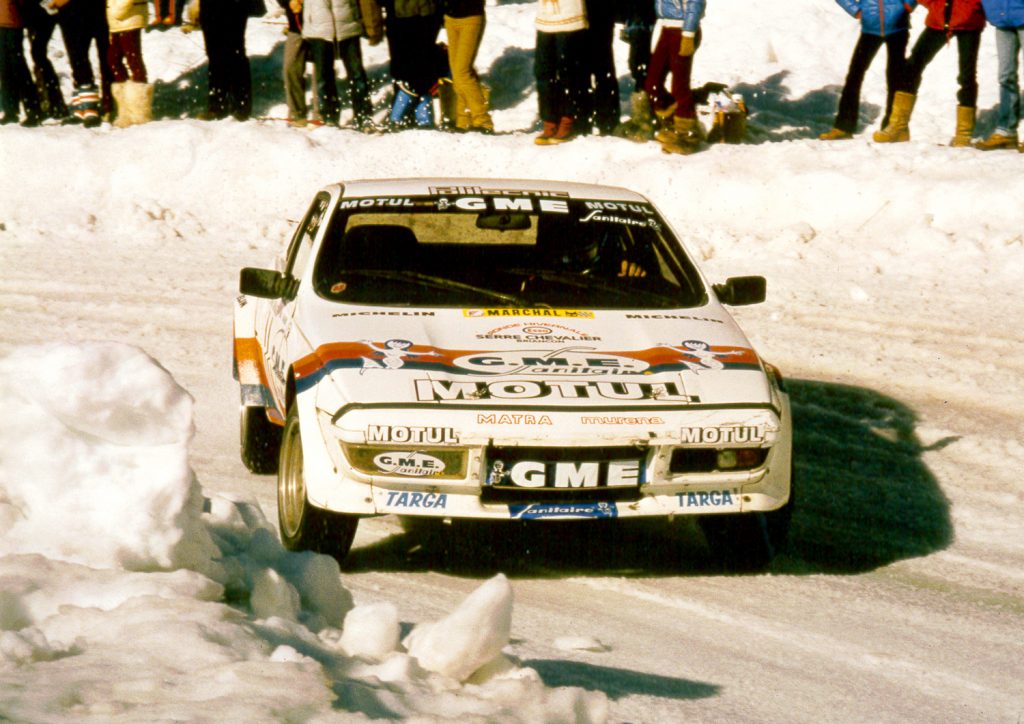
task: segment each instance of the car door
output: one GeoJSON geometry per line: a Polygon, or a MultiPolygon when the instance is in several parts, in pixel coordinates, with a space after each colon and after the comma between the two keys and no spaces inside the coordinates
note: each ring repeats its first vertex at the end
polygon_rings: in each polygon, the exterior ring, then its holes
{"type": "Polygon", "coordinates": [[[289,292],[281,298],[275,299],[267,306],[266,319],[256,319],[257,329],[264,355],[264,362],[269,384],[276,408],[282,417],[286,414],[286,390],[288,369],[293,359],[292,344],[293,323],[296,300],[301,292],[300,282],[311,259],[314,241],[327,213],[332,198],[327,192],[321,191],[315,198],[293,235],[284,259],[283,273],[289,282],[289,292]]]}

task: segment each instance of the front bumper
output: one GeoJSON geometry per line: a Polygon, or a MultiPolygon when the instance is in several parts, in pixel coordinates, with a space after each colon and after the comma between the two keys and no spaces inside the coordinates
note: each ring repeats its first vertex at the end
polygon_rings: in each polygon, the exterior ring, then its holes
{"type": "Polygon", "coordinates": [[[339,512],[368,515],[383,514],[483,519],[573,519],[691,515],[768,511],[782,507],[790,499],[792,434],[788,398],[782,393],[773,407],[668,407],[639,410],[521,409],[425,409],[366,405],[331,412],[311,406],[303,424],[307,493],[312,504],[339,512]],[[562,489],[525,489],[494,496],[491,450],[518,447],[560,452],[635,449],[639,467],[634,484],[623,487],[587,487],[579,478],[562,489]],[[673,468],[673,452],[680,449],[760,448],[766,451],[762,462],[749,470],[681,471],[673,468]],[[464,464],[456,466],[448,462],[451,450],[464,450],[464,464]],[[370,450],[355,468],[351,462],[353,449],[370,450]],[[374,460],[378,468],[368,468],[365,460],[374,460]]]}

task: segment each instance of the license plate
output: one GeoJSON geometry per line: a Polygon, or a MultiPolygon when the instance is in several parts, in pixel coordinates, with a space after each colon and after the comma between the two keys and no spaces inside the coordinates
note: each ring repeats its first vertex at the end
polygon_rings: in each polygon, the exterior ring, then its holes
{"type": "Polygon", "coordinates": [[[554,489],[635,488],[641,484],[644,472],[643,461],[639,458],[581,461],[532,459],[528,457],[505,458],[492,456],[488,468],[487,485],[515,489],[554,489]]]}

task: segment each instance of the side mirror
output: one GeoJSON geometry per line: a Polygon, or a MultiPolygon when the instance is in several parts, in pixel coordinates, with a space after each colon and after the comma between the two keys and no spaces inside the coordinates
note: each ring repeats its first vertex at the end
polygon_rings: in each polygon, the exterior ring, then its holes
{"type": "Polygon", "coordinates": [[[761,276],[729,277],[724,284],[713,284],[714,291],[721,303],[734,306],[750,305],[764,302],[766,298],[766,279],[761,276]]]}
{"type": "Polygon", "coordinates": [[[239,291],[245,295],[270,299],[279,299],[286,295],[288,285],[287,279],[283,273],[273,270],[254,268],[243,268],[240,274],[239,291]]]}

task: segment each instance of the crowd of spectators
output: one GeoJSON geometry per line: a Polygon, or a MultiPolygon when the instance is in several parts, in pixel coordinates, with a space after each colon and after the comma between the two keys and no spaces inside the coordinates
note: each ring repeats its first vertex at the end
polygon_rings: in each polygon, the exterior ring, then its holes
{"type": "MultiPolygon", "coordinates": [[[[0,0],[0,122],[34,126],[49,118],[94,128],[105,120],[122,127],[152,119],[153,85],[149,83],[142,50],[144,31],[175,29],[201,32],[208,61],[206,107],[196,115],[202,119],[251,118],[254,93],[245,41],[248,19],[267,14],[266,0],[189,0],[183,7],[173,0],[0,0]],[[46,51],[56,28],[60,28],[73,81],[68,103],[46,51]],[[98,57],[98,77],[89,55],[93,45],[98,57]],[[29,73],[24,48],[27,39],[33,72],[29,73]]],[[[345,71],[353,129],[371,132],[415,127],[484,134],[495,133],[487,88],[474,66],[486,25],[485,0],[276,0],[287,23],[283,68],[283,91],[291,126],[339,124],[342,109],[336,68],[339,58],[345,71]],[[383,122],[375,121],[362,50],[363,41],[371,45],[387,42],[392,90],[390,107],[383,122]],[[307,68],[313,88],[307,103],[307,68]],[[439,98],[440,118],[435,117],[435,98],[439,98]],[[443,27],[447,43],[438,42],[443,27]]],[[[658,140],[665,152],[687,154],[699,149],[707,140],[695,113],[699,95],[691,86],[693,59],[701,45],[705,0],[536,0],[534,66],[541,130],[534,140],[539,145],[561,144],[585,134],[618,135],[638,141],[658,140]],[[616,29],[629,46],[629,70],[632,82],[628,119],[623,121],[612,48],[616,29]]],[[[909,123],[924,71],[936,54],[955,40],[959,58],[956,130],[950,145],[985,149],[1017,148],[1020,107],[1018,61],[1024,42],[1024,0],[835,0],[861,25],[832,129],[820,136],[823,141],[841,141],[856,134],[863,75],[883,44],[887,52],[887,99],[881,127],[872,137],[878,143],[904,142],[910,139],[909,123]],[[996,28],[1000,92],[999,127],[985,140],[973,141],[978,91],[977,64],[981,34],[988,23],[996,28]],[[918,4],[925,8],[924,27],[908,55],[911,15],[918,4]]],[[[746,115],[741,98],[729,110],[746,115]]]]}

